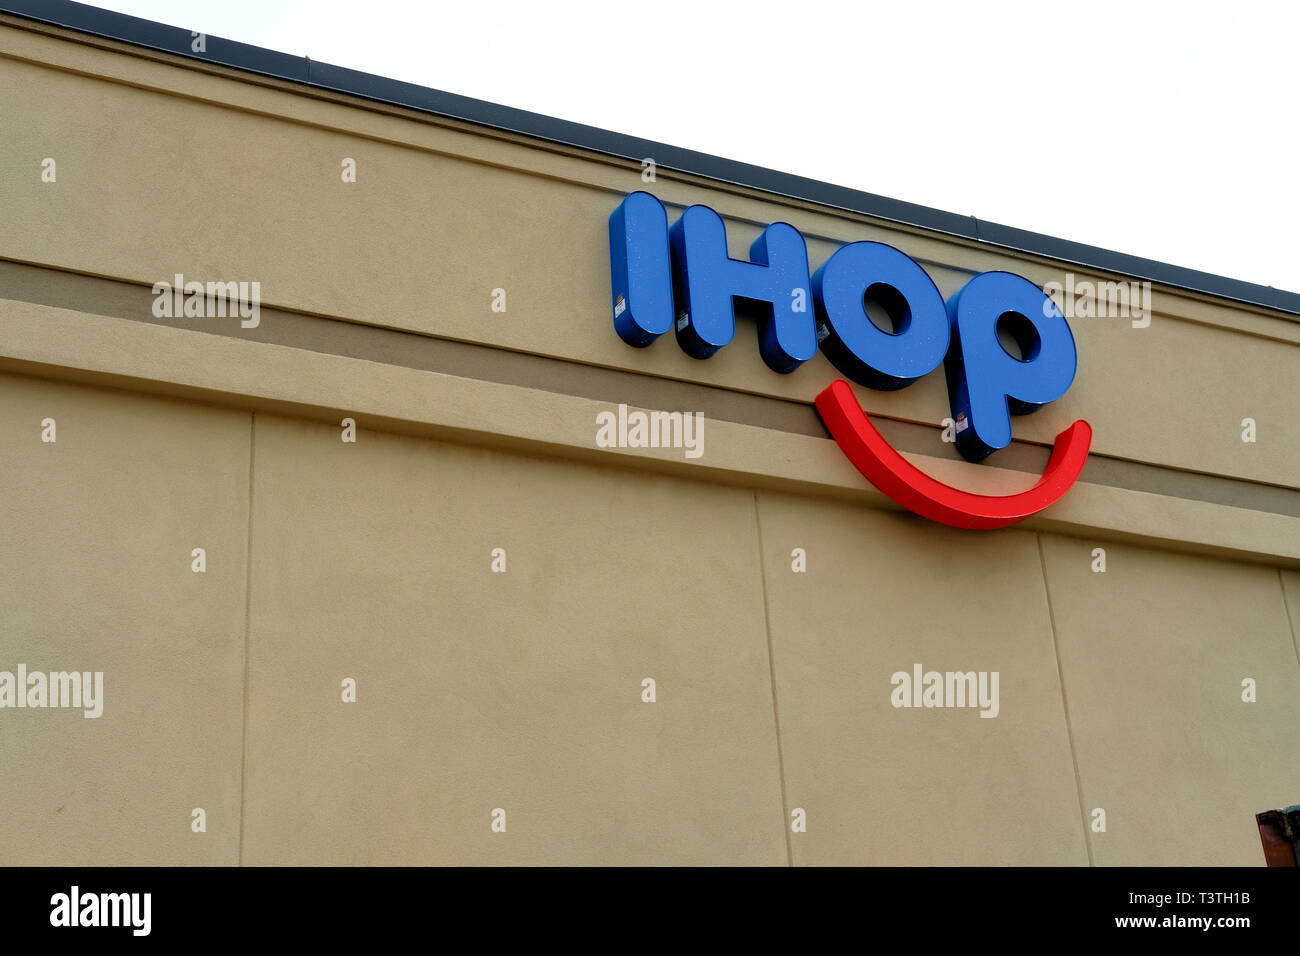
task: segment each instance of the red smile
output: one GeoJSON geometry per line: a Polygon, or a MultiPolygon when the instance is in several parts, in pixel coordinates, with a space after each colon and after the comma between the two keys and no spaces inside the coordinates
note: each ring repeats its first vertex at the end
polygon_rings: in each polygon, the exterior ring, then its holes
{"type": "Polygon", "coordinates": [[[1058,435],[1048,465],[1038,482],[1029,490],[1009,496],[986,496],[963,491],[937,481],[908,462],[874,427],[847,382],[839,378],[817,397],[815,405],[830,433],[847,457],[872,484],[899,504],[917,514],[943,524],[966,529],[994,529],[1014,524],[1058,501],[1077,481],[1089,453],[1093,430],[1087,422],[1079,419],[1058,435]]]}

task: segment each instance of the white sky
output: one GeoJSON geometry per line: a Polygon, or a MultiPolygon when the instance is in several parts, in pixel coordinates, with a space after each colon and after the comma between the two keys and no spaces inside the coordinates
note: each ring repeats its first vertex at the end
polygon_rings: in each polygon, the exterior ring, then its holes
{"type": "Polygon", "coordinates": [[[693,149],[1009,225],[1300,292],[1300,189],[1300,5],[1291,0],[1202,2],[959,0],[720,2],[709,0],[460,0],[454,3],[381,0],[97,0],[95,5],[201,32],[693,149]]]}

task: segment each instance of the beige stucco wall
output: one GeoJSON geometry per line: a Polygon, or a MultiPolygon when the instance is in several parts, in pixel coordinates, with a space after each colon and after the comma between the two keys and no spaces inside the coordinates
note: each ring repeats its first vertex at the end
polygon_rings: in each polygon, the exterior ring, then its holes
{"type": "MultiPolygon", "coordinates": [[[[942,479],[996,493],[1028,486],[1057,430],[1084,416],[1097,431],[1091,470],[1063,502],[1019,527],[985,535],[942,528],[900,511],[869,486],[818,428],[808,402],[835,374],[821,357],[783,378],[763,367],[749,327],[710,362],[689,361],[670,341],[633,351],[610,328],[606,220],[622,194],[644,185],[638,166],[97,41],[85,42],[0,17],[0,485],[0,668],[104,671],[104,714],[0,709],[0,863],[996,863],[1077,864],[1262,863],[1253,812],[1300,801],[1300,432],[1292,412],[1300,365],[1300,325],[1293,317],[1158,286],[1149,329],[1120,320],[1075,321],[1081,372],[1069,395],[1039,415],[1020,419],[1003,467],[967,465],[938,439],[947,394],[938,373],[899,393],[859,393],[912,459],[942,479]],[[595,413],[618,405],[706,410],[705,454],[595,447],[595,413]],[[263,322],[153,319],[149,286],[179,271],[189,278],[261,282],[263,322]],[[891,674],[924,668],[1000,672],[1000,713],[891,707],[891,674]],[[358,421],[357,443],[340,441],[342,417],[358,421]],[[358,182],[340,181],[342,158],[357,159],[358,182]],[[57,159],[58,182],[40,182],[45,156],[57,159]],[[1241,442],[1242,418],[1256,419],[1259,441],[1241,442]],[[357,703],[340,701],[342,679],[357,680],[357,703]],[[507,572],[491,571],[492,548],[506,549],[507,572]],[[40,440],[44,418],[57,420],[57,443],[40,440]],[[1242,679],[1257,680],[1258,701],[1242,702],[1242,679]],[[194,547],[206,549],[207,571],[190,571],[194,547]],[[490,311],[495,288],[507,290],[507,312],[490,311]],[[657,681],[656,703],[641,701],[643,678],[657,681]],[[506,833],[490,830],[493,809],[507,811],[506,833]],[[807,572],[791,571],[792,549],[807,552],[807,572]],[[807,832],[790,832],[793,810],[807,813],[807,832]]],[[[1000,267],[1048,283],[1069,266],[662,171],[652,190],[671,205],[707,201],[727,217],[737,255],[762,225],[782,218],[809,234],[814,266],[845,240],[881,238],[920,258],[947,294],[974,272],[1000,267]]]]}

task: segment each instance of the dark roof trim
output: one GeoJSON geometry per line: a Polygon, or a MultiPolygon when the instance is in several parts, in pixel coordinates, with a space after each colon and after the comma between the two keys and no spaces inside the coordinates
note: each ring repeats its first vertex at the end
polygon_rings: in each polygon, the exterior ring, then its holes
{"type": "Polygon", "coordinates": [[[636,161],[652,156],[658,166],[936,231],[1174,287],[1300,315],[1300,294],[1224,277],[1013,228],[931,208],[487,102],[343,68],[208,35],[204,54],[191,51],[192,31],[65,0],[0,0],[0,11],[135,45],[357,96],[636,161]]]}

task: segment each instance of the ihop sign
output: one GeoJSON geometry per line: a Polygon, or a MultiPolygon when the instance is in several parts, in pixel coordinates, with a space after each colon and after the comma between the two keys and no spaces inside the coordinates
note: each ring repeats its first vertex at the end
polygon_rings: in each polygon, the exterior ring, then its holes
{"type": "MultiPolygon", "coordinates": [[[[615,210],[609,220],[614,328],[627,344],[645,348],[671,329],[688,356],[707,359],[734,339],[736,299],[757,309],[759,352],[772,371],[789,375],[820,350],[847,380],[875,390],[898,390],[944,365],[958,451],[976,463],[1012,442],[1012,415],[1028,414],[1065,395],[1075,378],[1078,354],[1069,324],[1049,296],[1027,279],[1003,271],[976,274],[947,302],[918,262],[886,243],[859,241],[842,246],[811,276],[805,239],[793,226],[780,222],[768,226],[750,247],[748,262],[729,258],[724,220],[708,206],[690,205],[670,228],[665,206],[649,192],[633,192],[615,210]],[[891,332],[873,322],[871,312],[888,316],[891,332]],[[1019,356],[1004,347],[998,331],[1017,343],[1019,356]]],[[[855,466],[880,490],[916,514],[959,528],[986,529],[1011,525],[1059,500],[1078,478],[1091,446],[1091,427],[1080,419],[1058,436],[1047,468],[1033,489],[1011,496],[977,495],[939,482],[910,464],[875,429],[846,380],[833,381],[815,400],[826,428],[855,466]]]]}

